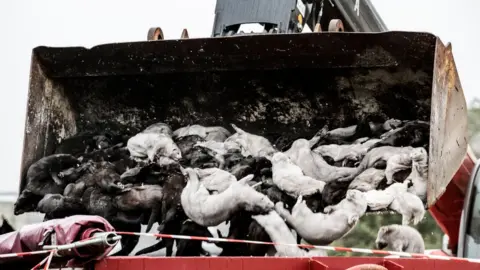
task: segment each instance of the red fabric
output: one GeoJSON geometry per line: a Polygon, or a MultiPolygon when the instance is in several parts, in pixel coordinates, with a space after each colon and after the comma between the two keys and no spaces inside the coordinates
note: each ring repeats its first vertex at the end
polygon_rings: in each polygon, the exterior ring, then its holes
{"type": "MultiPolygon", "coordinates": [[[[12,232],[8,234],[0,235],[0,254],[27,252],[41,250],[39,243],[43,240],[45,232],[53,229],[56,239],[56,245],[62,245],[89,238],[93,236],[93,233],[102,232],[110,232],[115,230],[104,218],[97,216],[81,215],[77,215],[61,219],[51,220],[37,224],[33,224],[22,227],[19,231],[12,232]]],[[[73,250],[74,257],[68,263],[68,265],[82,265],[90,261],[100,259],[107,255],[114,247],[110,247],[99,252],[98,249],[94,249],[82,248],[78,250],[73,250]]]]}

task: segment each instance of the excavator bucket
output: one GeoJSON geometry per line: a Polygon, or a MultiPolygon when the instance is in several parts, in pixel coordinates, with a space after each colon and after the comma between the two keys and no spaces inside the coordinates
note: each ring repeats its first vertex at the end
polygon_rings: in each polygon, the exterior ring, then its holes
{"type": "Polygon", "coordinates": [[[155,122],[165,122],[176,128],[190,124],[219,125],[229,128],[232,122],[248,132],[264,136],[273,141],[281,135],[294,137],[299,135],[312,136],[327,122],[330,128],[343,127],[357,123],[364,116],[373,113],[389,118],[431,121],[429,158],[428,205],[432,205],[443,192],[465,156],[467,147],[467,107],[450,46],[446,46],[433,34],[412,32],[385,32],[381,33],[321,33],[258,35],[191,39],[168,40],[107,44],[88,49],[81,47],[54,48],[41,46],[33,49],[22,165],[21,170],[21,190],[25,184],[25,175],[29,166],[41,157],[51,154],[62,139],[84,131],[102,131],[134,133],[155,122]]]}

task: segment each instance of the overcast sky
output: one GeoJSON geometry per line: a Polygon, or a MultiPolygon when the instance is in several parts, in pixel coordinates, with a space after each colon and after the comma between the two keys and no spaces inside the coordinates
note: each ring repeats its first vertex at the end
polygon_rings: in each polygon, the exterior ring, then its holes
{"type": "MultiPolygon", "coordinates": [[[[23,137],[31,51],[33,47],[41,45],[56,46],[84,46],[89,47],[104,43],[145,40],[148,29],[153,26],[161,26],[167,38],[179,38],[183,28],[188,28],[191,37],[210,36],[212,28],[215,0],[184,0],[180,1],[140,0],[131,1],[117,0],[4,0],[0,2],[0,85],[1,89],[0,108],[0,121],[3,125],[0,143],[3,155],[0,156],[0,162],[3,172],[0,179],[0,191],[16,192],[18,184],[23,137]]],[[[478,32],[480,1],[467,0],[372,0],[388,27],[392,30],[426,31],[439,35],[444,42],[452,42],[456,62],[462,82],[463,88],[468,100],[472,99],[475,95],[480,96],[480,90],[477,90],[480,75],[477,74],[476,65],[480,60],[477,48],[480,40],[478,32]]]]}

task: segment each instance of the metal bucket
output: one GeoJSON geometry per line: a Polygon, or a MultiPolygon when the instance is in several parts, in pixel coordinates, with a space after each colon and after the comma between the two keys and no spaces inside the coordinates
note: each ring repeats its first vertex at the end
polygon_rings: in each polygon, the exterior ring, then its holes
{"type": "Polygon", "coordinates": [[[163,121],[175,128],[190,124],[219,125],[229,128],[232,122],[249,132],[264,136],[274,142],[279,135],[298,136],[313,136],[327,121],[332,129],[354,124],[368,113],[405,120],[419,119],[431,122],[428,197],[428,204],[432,205],[441,194],[461,164],[467,148],[467,130],[466,103],[458,77],[450,46],[446,46],[435,36],[427,33],[405,32],[386,32],[382,33],[325,33],[258,35],[212,38],[169,40],[107,44],[88,49],[81,47],[55,48],[42,46],[33,49],[21,176],[21,190],[25,184],[24,177],[29,166],[43,156],[52,154],[58,141],[82,131],[124,131],[132,134],[154,122],[163,121]]]}

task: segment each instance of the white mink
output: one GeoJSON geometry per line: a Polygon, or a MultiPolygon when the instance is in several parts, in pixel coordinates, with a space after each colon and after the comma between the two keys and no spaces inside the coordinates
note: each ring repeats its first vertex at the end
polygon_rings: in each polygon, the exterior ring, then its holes
{"type": "Polygon", "coordinates": [[[162,157],[160,156],[168,157],[176,161],[180,160],[182,156],[179,148],[170,137],[164,134],[152,133],[139,133],[129,139],[127,143],[127,148],[129,151],[131,156],[135,158],[143,159],[148,158],[151,162],[157,157],[162,157]]]}
{"type": "Polygon", "coordinates": [[[240,146],[234,142],[230,141],[221,142],[210,140],[212,141],[198,142],[194,145],[199,146],[207,148],[221,155],[225,155],[229,149],[237,149],[241,150],[240,146]]]}
{"type": "MultiPolygon", "coordinates": [[[[262,215],[252,215],[252,218],[260,224],[265,230],[270,237],[271,241],[279,243],[291,244],[293,245],[297,244],[296,239],[288,227],[278,213],[274,211],[270,211],[269,213],[262,215]]],[[[295,246],[279,245],[275,245],[276,252],[276,256],[280,256],[299,257],[306,256],[306,252],[295,246]]]]}
{"type": "Polygon", "coordinates": [[[399,193],[406,193],[409,184],[408,180],[403,183],[395,183],[389,186],[384,190],[372,190],[365,192],[365,194],[368,206],[372,211],[375,211],[388,208],[393,201],[399,193]]]}
{"type": "Polygon", "coordinates": [[[320,154],[313,152],[310,147],[310,142],[305,139],[297,139],[292,145],[290,149],[284,153],[293,161],[293,163],[300,167],[304,174],[307,176],[326,182],[337,180],[353,175],[357,170],[356,168],[340,167],[332,166],[327,163],[320,154]]]}
{"type": "Polygon", "coordinates": [[[341,145],[335,144],[321,145],[314,149],[313,151],[323,156],[328,156],[332,158],[336,162],[341,161],[350,156],[362,157],[366,154],[368,149],[374,144],[381,139],[371,139],[361,143],[357,143],[341,145]]]}
{"type": "Polygon", "coordinates": [[[393,251],[399,252],[403,252],[423,254],[425,250],[425,246],[423,238],[417,230],[411,227],[402,225],[392,224],[393,225],[383,226],[379,229],[375,243],[376,243],[377,248],[381,249],[388,248],[393,251]]]}
{"type": "Polygon", "coordinates": [[[202,169],[196,168],[195,171],[200,179],[201,183],[207,190],[211,191],[222,192],[226,190],[230,185],[237,182],[236,177],[228,172],[217,168],[210,168],[202,169]]]}
{"type": "Polygon", "coordinates": [[[406,147],[401,147],[383,146],[381,147],[374,148],[367,153],[362,160],[359,165],[356,169],[357,171],[349,177],[342,179],[344,181],[350,181],[352,180],[366,169],[373,167],[377,164],[377,162],[383,161],[386,163],[387,160],[393,156],[399,154],[409,153],[414,149],[410,146],[406,147]]]}
{"type": "Polygon", "coordinates": [[[416,225],[424,218],[425,212],[425,208],[423,203],[419,197],[415,195],[408,192],[400,192],[395,198],[390,205],[389,209],[393,210],[402,215],[402,225],[408,225],[412,223],[416,225]]]}
{"type": "Polygon", "coordinates": [[[408,191],[416,195],[425,203],[427,198],[427,192],[428,170],[428,154],[426,150],[422,147],[418,147],[413,150],[410,155],[412,162],[412,173],[406,178],[412,181],[413,185],[408,191]]]}
{"type": "Polygon", "coordinates": [[[236,136],[228,138],[227,141],[233,141],[240,145],[245,150],[244,152],[249,154],[255,157],[262,157],[271,158],[273,154],[277,151],[267,139],[261,136],[249,133],[241,129],[235,125],[231,124],[237,134],[236,136]]]}
{"type": "Polygon", "coordinates": [[[360,217],[365,214],[367,207],[367,202],[364,193],[356,190],[348,190],[345,199],[336,205],[325,207],[325,213],[313,213],[306,205],[301,196],[298,199],[292,210],[291,214],[284,208],[282,202],[278,202],[275,207],[277,212],[285,219],[287,223],[295,229],[299,235],[309,243],[317,245],[327,245],[347,234],[357,223],[360,217]]]}
{"type": "Polygon", "coordinates": [[[355,189],[360,191],[365,192],[376,189],[380,183],[385,177],[385,171],[383,170],[373,168],[369,168],[356,177],[355,178],[350,184],[348,188],[351,189],[355,189]]]}
{"type": "Polygon", "coordinates": [[[210,195],[208,190],[199,181],[197,173],[191,168],[184,169],[188,175],[188,182],[181,195],[181,203],[186,215],[195,222],[200,225],[207,227],[212,226],[216,226],[227,220],[237,211],[242,209],[253,212],[267,212],[274,208],[273,203],[264,195],[256,191],[246,183],[253,178],[253,175],[249,175],[231,185],[224,191],[218,194],[210,195]]]}
{"type": "Polygon", "coordinates": [[[411,168],[412,163],[411,154],[409,153],[404,153],[400,154],[397,154],[391,157],[387,160],[385,172],[386,177],[387,181],[387,184],[392,184],[394,181],[393,177],[395,173],[411,168]]]}
{"type": "Polygon", "coordinates": [[[291,196],[296,197],[303,195],[309,195],[322,192],[325,185],[325,182],[317,180],[308,176],[303,175],[302,169],[296,165],[290,160],[286,154],[280,152],[276,152],[271,160],[272,164],[272,178],[273,182],[277,187],[291,196]]]}
{"type": "Polygon", "coordinates": [[[178,129],[173,132],[173,136],[176,138],[192,135],[197,135],[208,141],[212,140],[213,141],[222,142],[230,136],[230,132],[226,129],[220,126],[215,126],[207,127],[195,124],[193,125],[189,125],[178,129]]]}

